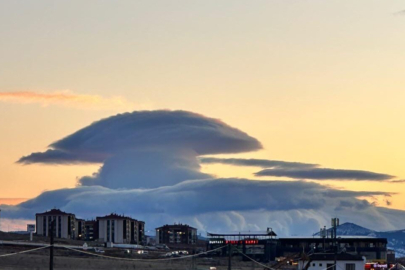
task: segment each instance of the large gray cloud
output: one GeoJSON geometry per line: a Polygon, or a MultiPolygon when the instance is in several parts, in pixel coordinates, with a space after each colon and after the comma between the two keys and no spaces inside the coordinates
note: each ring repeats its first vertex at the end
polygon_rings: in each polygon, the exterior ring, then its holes
{"type": "Polygon", "coordinates": [[[328,221],[331,216],[338,215],[344,215],[347,220],[358,220],[357,215],[368,217],[363,222],[371,221],[371,217],[378,216],[381,220],[379,225],[389,229],[397,228],[395,221],[401,220],[405,221],[405,215],[400,211],[402,216],[391,221],[387,218],[394,215],[388,210],[382,210],[366,201],[355,198],[366,196],[391,196],[387,193],[380,192],[336,190],[319,184],[299,181],[260,181],[233,178],[229,179],[213,179],[186,181],[175,185],[150,189],[137,189],[121,190],[111,189],[99,186],[83,187],[45,192],[38,197],[16,206],[2,206],[4,218],[33,218],[35,212],[41,212],[52,207],[57,207],[85,218],[90,218],[112,212],[123,213],[147,221],[148,229],[169,222],[182,221],[187,222],[203,230],[214,231],[228,230],[263,229],[271,224],[286,234],[291,233],[309,234],[328,221]],[[293,225],[294,219],[301,220],[306,226],[300,228],[293,225]],[[290,228],[283,228],[283,224],[289,224],[290,228]],[[276,216],[276,221],[269,218],[276,216]]]}
{"type": "Polygon", "coordinates": [[[262,148],[259,141],[243,132],[226,124],[219,120],[184,111],[175,111],[162,110],[158,111],[139,111],[116,115],[96,122],[48,146],[57,151],[49,151],[41,153],[37,153],[21,158],[19,163],[53,163],[58,162],[63,163],[76,161],[101,162],[107,157],[132,150],[160,150],[168,148],[175,149],[191,149],[199,155],[226,153],[236,153],[257,150],[262,148]]]}
{"type": "Polygon", "coordinates": [[[261,159],[252,159],[230,158],[222,158],[204,157],[200,159],[201,163],[209,164],[213,164],[217,163],[229,165],[240,166],[247,166],[267,168],[288,169],[294,169],[311,168],[318,167],[318,164],[313,164],[297,162],[291,162],[275,160],[261,159]]]}
{"type": "Polygon", "coordinates": [[[18,162],[24,164],[40,163],[57,164],[84,163],[88,162],[104,164],[100,170],[92,176],[87,176],[80,179],[78,184],[85,185],[100,185],[112,188],[132,188],[139,187],[148,188],[174,184],[185,180],[206,178],[211,176],[200,172],[200,166],[197,159],[198,155],[225,153],[235,153],[258,150],[262,147],[259,141],[243,132],[226,124],[219,120],[189,112],[160,110],[161,111],[142,111],[117,115],[96,122],[50,145],[47,151],[34,153],[21,158],[18,162]]]}
{"type": "MultiPolygon", "coordinates": [[[[15,206],[1,205],[3,216],[10,219],[33,218],[36,212],[42,212],[53,207],[60,208],[65,211],[76,213],[79,217],[90,218],[112,212],[127,214],[146,221],[149,229],[166,223],[184,222],[206,231],[255,230],[273,227],[280,235],[309,234],[326,224],[331,216],[343,217],[352,222],[368,222],[374,224],[376,229],[394,229],[405,221],[403,212],[396,212],[376,206],[358,197],[391,196],[387,193],[379,192],[338,190],[315,183],[300,181],[260,181],[233,178],[229,179],[212,179],[210,175],[201,172],[198,156],[203,155],[237,153],[261,149],[260,142],[241,131],[231,127],[218,120],[183,111],[147,111],[119,115],[98,121],[50,145],[50,149],[44,152],[34,153],[18,160],[21,164],[42,163],[50,164],[91,163],[104,163],[99,171],[92,175],[80,178],[78,187],[45,192],[33,199],[15,206]]],[[[294,172],[320,170],[316,164],[252,159],[251,160],[202,158],[203,163],[222,163],[240,166],[257,166],[275,171],[294,172]]],[[[356,175],[356,179],[363,177],[389,177],[368,172],[356,171],[345,171],[345,177],[356,175]]],[[[323,178],[327,174],[329,178],[335,174],[323,172],[323,178]]],[[[340,178],[344,170],[339,171],[340,178]]]]}
{"type": "Polygon", "coordinates": [[[81,177],[78,184],[87,186],[92,185],[99,185],[111,188],[145,188],[156,187],[176,184],[180,181],[186,179],[201,179],[210,178],[211,175],[200,172],[200,165],[197,159],[194,151],[172,149],[169,151],[165,150],[161,151],[132,151],[113,156],[105,160],[104,164],[99,171],[92,176],[81,177]]]}
{"type": "Polygon", "coordinates": [[[254,174],[257,176],[266,176],[287,177],[297,179],[329,180],[345,180],[368,181],[385,181],[394,178],[394,176],[386,174],[377,173],[368,171],[356,170],[333,169],[325,168],[314,168],[310,169],[292,169],[294,170],[286,169],[265,169],[254,174]]]}

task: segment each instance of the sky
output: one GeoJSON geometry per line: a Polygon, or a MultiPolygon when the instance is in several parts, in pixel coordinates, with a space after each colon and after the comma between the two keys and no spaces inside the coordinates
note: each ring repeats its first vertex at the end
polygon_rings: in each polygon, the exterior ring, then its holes
{"type": "MultiPolygon", "coordinates": [[[[237,1],[78,1],[60,2],[40,1],[0,1],[0,167],[1,175],[0,204],[15,204],[51,191],[74,187],[96,179],[107,188],[117,188],[103,174],[126,158],[112,149],[102,152],[112,159],[87,162],[34,162],[27,164],[18,160],[35,152],[45,152],[49,145],[98,121],[120,113],[148,110],[156,111],[164,109],[189,111],[210,119],[217,119],[259,141],[262,147],[237,152],[233,146],[222,152],[207,154],[218,159],[262,159],[318,165],[303,173],[281,169],[264,172],[269,167],[230,165],[229,161],[200,162],[200,154],[193,152],[199,146],[193,137],[193,147],[179,147],[175,149],[180,161],[190,160],[183,169],[194,177],[208,175],[217,178],[243,178],[265,182],[269,180],[289,182],[303,179],[309,183],[339,190],[375,193],[353,195],[378,207],[405,210],[404,188],[405,168],[402,163],[405,158],[405,106],[404,47],[405,5],[403,1],[369,0],[347,1],[295,0],[237,1]],[[365,177],[364,172],[378,174],[365,177]],[[319,173],[327,175],[320,179],[319,173]]],[[[166,145],[152,154],[161,158],[162,164],[170,158],[162,152],[166,145]]],[[[124,176],[121,188],[136,188],[140,183],[129,183],[124,176]]],[[[218,133],[211,133],[209,139],[216,146],[218,133]]],[[[60,148],[70,153],[84,155],[71,148],[60,148]]],[[[158,174],[155,183],[147,188],[159,187],[158,174]]],[[[15,214],[15,218],[29,219],[29,216],[15,214]]],[[[139,156],[132,155],[127,159],[139,161],[139,156]]],[[[180,180],[174,178],[172,184],[176,187],[180,180]]]]}

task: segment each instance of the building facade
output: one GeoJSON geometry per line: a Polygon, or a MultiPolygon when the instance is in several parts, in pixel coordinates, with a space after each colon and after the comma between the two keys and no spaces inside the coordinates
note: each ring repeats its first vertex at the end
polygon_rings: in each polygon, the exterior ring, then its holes
{"type": "Polygon", "coordinates": [[[98,222],[95,220],[87,220],[89,221],[85,221],[85,240],[88,241],[93,241],[97,239],[98,239],[98,222]]]}
{"type": "Polygon", "coordinates": [[[64,212],[58,209],[54,209],[41,213],[36,213],[36,231],[37,235],[50,236],[51,224],[52,221],[55,221],[54,225],[53,236],[57,238],[73,239],[77,239],[76,226],[76,218],[74,214],[64,212]]]}
{"type": "Polygon", "coordinates": [[[77,219],[76,217],[75,224],[76,231],[77,237],[77,239],[82,240],[84,240],[86,236],[85,220],[83,219],[77,219]]]}
{"type": "MultiPolygon", "coordinates": [[[[387,238],[361,237],[340,237],[335,240],[332,238],[324,238],[316,236],[308,237],[274,238],[275,234],[272,237],[268,232],[263,234],[255,234],[251,233],[243,234],[218,234],[208,233],[209,242],[208,246],[208,250],[219,248],[230,244],[235,246],[244,253],[254,258],[264,261],[274,261],[276,257],[294,258],[303,253],[307,254],[316,253],[324,253],[333,252],[337,246],[338,253],[345,253],[351,255],[364,257],[369,261],[387,261],[387,238]]],[[[227,256],[227,247],[222,250],[218,250],[215,254],[227,256]]]]}
{"type": "Polygon", "coordinates": [[[324,254],[326,253],[320,253],[318,254],[314,254],[309,256],[306,260],[300,259],[298,262],[298,269],[319,270],[323,270],[327,269],[332,270],[365,270],[365,260],[361,256],[357,255],[353,255],[345,253],[336,254],[330,253],[324,254]],[[335,264],[335,259],[336,261],[336,267],[335,264]]]}
{"type": "Polygon", "coordinates": [[[102,217],[97,217],[96,219],[98,223],[98,240],[104,242],[120,243],[129,244],[144,244],[145,238],[144,231],[145,223],[132,218],[121,215],[112,214],[102,217]]]}
{"type": "Polygon", "coordinates": [[[185,224],[176,224],[172,225],[165,225],[156,229],[156,244],[167,244],[171,245],[176,244],[189,244],[193,245],[197,243],[197,229],[185,224]]]}

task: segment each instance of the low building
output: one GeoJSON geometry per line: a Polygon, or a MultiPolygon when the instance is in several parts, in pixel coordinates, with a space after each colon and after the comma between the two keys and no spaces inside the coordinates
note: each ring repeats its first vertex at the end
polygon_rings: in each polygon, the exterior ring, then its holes
{"type": "MultiPolygon", "coordinates": [[[[209,242],[208,245],[208,250],[212,250],[230,244],[235,246],[244,253],[252,257],[262,261],[274,261],[277,257],[294,258],[303,253],[307,254],[314,253],[326,253],[335,250],[336,244],[339,254],[343,252],[351,255],[364,257],[369,261],[374,261],[387,262],[387,238],[361,237],[357,237],[343,236],[336,239],[330,238],[323,238],[318,236],[308,237],[275,238],[276,234],[272,231],[268,231],[264,233],[252,233],[220,234],[208,233],[209,242]]],[[[223,256],[227,256],[227,247],[222,250],[219,250],[214,253],[223,256]]]]}
{"type": "Polygon", "coordinates": [[[77,236],[75,227],[76,219],[75,215],[71,213],[67,213],[62,211],[58,209],[54,209],[41,213],[36,213],[36,231],[37,235],[50,236],[51,222],[55,220],[53,235],[58,238],[72,239],[76,239],[77,236]]]}
{"type": "Polygon", "coordinates": [[[300,259],[298,262],[298,269],[317,270],[323,270],[327,269],[330,270],[337,270],[335,269],[344,270],[365,270],[365,259],[361,256],[357,255],[353,255],[346,253],[341,253],[337,254],[331,253],[317,253],[310,255],[304,259],[300,259]],[[334,264],[336,260],[336,265],[334,264]]]}
{"type": "Polygon", "coordinates": [[[165,225],[156,229],[156,244],[166,244],[168,245],[179,244],[195,245],[197,242],[197,229],[185,224],[176,224],[172,225],[165,225]]]}
{"type": "Polygon", "coordinates": [[[111,214],[103,217],[97,217],[96,219],[98,223],[98,240],[104,242],[120,243],[129,244],[144,244],[145,239],[144,230],[145,223],[124,215],[111,214]]]}
{"type": "MultiPolygon", "coordinates": [[[[339,251],[343,251],[350,254],[364,256],[370,261],[375,260],[387,261],[387,238],[382,238],[355,236],[342,236],[336,239],[339,251]]],[[[309,253],[313,251],[317,253],[322,252],[324,253],[333,250],[334,242],[334,238],[324,238],[316,236],[311,237],[301,237],[281,238],[277,239],[277,256],[288,256],[299,253],[302,251],[309,253]]]]}

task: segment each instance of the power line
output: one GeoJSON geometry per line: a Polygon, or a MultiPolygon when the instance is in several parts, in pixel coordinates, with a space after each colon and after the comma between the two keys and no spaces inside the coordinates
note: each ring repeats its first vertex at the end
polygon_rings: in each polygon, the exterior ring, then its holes
{"type": "Polygon", "coordinates": [[[138,259],[126,258],[110,256],[100,254],[96,254],[91,252],[84,251],[72,248],[65,246],[62,247],[64,248],[81,253],[95,256],[103,258],[120,260],[131,261],[166,261],[177,260],[186,259],[190,258],[197,257],[203,254],[207,254],[223,248],[227,246],[223,246],[209,251],[199,253],[199,254],[190,255],[178,257],[169,258],[153,259],[138,259]]]}
{"type": "Polygon", "coordinates": [[[247,258],[252,261],[259,265],[264,267],[268,269],[275,270],[277,269],[273,268],[272,268],[255,260],[247,255],[243,253],[239,250],[237,250],[239,253],[247,258]]]}
{"type": "Polygon", "coordinates": [[[12,253],[6,254],[4,254],[0,255],[0,257],[5,257],[9,256],[18,255],[20,254],[32,252],[38,250],[44,249],[50,247],[48,244],[47,246],[45,246],[37,248],[32,249],[19,252],[12,253]]]}

